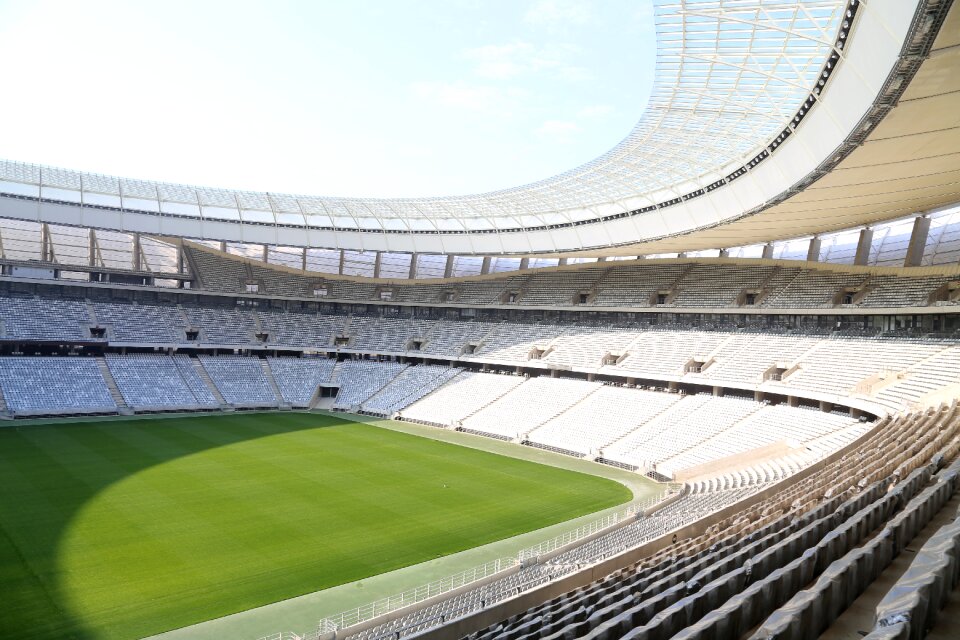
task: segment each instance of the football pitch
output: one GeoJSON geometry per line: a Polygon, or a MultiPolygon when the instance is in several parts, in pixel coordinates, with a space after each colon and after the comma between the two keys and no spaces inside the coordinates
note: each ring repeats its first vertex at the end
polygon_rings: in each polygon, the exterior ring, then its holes
{"type": "Polygon", "coordinates": [[[276,413],[181,417],[149,420],[112,420],[0,428],[0,638],[132,639],[144,637],[397,569],[581,516],[631,500],[629,488],[610,480],[320,414],[276,413]]]}

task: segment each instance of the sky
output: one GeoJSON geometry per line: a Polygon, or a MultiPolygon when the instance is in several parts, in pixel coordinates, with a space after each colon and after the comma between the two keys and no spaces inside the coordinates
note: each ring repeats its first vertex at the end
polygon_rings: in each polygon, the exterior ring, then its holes
{"type": "Polygon", "coordinates": [[[552,176],[601,155],[622,139],[638,120],[651,90],[656,56],[651,0],[227,0],[0,0],[0,46],[4,91],[0,106],[0,158],[130,177],[218,187],[337,196],[408,197],[466,194],[511,187],[552,176]]]}

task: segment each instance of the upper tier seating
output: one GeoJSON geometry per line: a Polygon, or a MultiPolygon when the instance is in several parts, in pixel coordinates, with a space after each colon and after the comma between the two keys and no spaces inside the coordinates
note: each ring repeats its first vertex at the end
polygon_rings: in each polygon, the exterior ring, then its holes
{"type": "Polygon", "coordinates": [[[184,320],[176,306],[161,306],[140,304],[93,302],[93,308],[99,324],[108,328],[108,339],[113,342],[126,342],[139,344],[150,343],[159,343],[164,344],[185,342],[184,320]]]}
{"type": "Polygon", "coordinates": [[[93,324],[84,301],[66,300],[51,298],[4,296],[0,298],[0,319],[4,331],[0,336],[6,340],[53,341],[91,341],[90,334],[85,328],[93,324]]]}
{"type": "Polygon", "coordinates": [[[68,413],[94,413],[115,412],[117,407],[106,385],[95,358],[34,357],[1,357],[0,362],[0,384],[8,409],[16,415],[33,415],[68,413]]]}
{"type": "MultiPolygon", "coordinates": [[[[394,301],[440,303],[452,291],[455,303],[472,305],[577,306],[580,293],[587,293],[589,306],[645,308],[668,307],[728,309],[735,306],[742,291],[760,292],[755,306],[778,309],[827,308],[843,304],[841,290],[854,290],[858,305],[864,308],[926,306],[932,293],[952,278],[944,275],[923,276],[869,275],[832,265],[815,268],[715,261],[664,262],[645,261],[566,267],[553,271],[534,270],[448,282],[421,280],[390,285],[394,301]],[[669,292],[665,304],[657,305],[657,292],[669,292]],[[518,294],[514,304],[506,300],[506,293],[518,294]]],[[[205,289],[221,292],[243,293],[249,280],[263,283],[263,293],[281,296],[313,297],[313,286],[321,282],[327,289],[327,299],[369,301],[377,299],[380,286],[375,282],[352,281],[321,273],[302,274],[228,256],[203,248],[187,246],[186,251],[201,277],[205,289]]]]}
{"type": "Polygon", "coordinates": [[[291,312],[272,311],[268,312],[258,311],[256,315],[262,329],[268,335],[268,344],[318,349],[332,346],[336,337],[344,334],[347,317],[291,312]]]}
{"type": "Polygon", "coordinates": [[[233,308],[186,307],[184,310],[192,327],[201,330],[199,342],[203,343],[233,345],[249,345],[255,343],[256,324],[252,314],[233,308]]]}

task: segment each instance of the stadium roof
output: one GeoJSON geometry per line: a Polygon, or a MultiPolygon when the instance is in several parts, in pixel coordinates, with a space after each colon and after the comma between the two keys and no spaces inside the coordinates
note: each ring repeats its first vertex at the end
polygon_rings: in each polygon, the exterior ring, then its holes
{"type": "MultiPolygon", "coordinates": [[[[222,190],[118,178],[10,162],[0,162],[0,191],[21,199],[0,198],[0,216],[199,238],[298,246],[459,254],[632,254],[714,247],[780,238],[903,215],[904,207],[844,216],[840,225],[817,203],[812,214],[801,216],[781,207],[848,158],[892,110],[922,65],[949,7],[949,0],[812,0],[796,2],[773,0],[656,0],[658,59],[655,88],[646,110],[629,136],[602,157],[553,178],[511,189],[469,196],[413,199],[352,199],[222,190]]],[[[946,51],[932,83],[936,89],[955,80],[956,52],[946,51]]],[[[955,101],[948,104],[932,114],[912,113],[910,121],[939,129],[955,101]]],[[[904,146],[892,143],[886,151],[896,156],[904,146]]],[[[832,198],[846,197],[841,183],[832,198]]]]}

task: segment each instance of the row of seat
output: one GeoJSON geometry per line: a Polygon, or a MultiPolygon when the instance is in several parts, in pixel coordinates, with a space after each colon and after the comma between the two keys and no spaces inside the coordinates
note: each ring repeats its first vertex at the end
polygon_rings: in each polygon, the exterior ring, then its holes
{"type": "MultiPolygon", "coordinates": [[[[830,601],[835,613],[854,593],[848,588],[831,600],[825,593],[836,593],[838,581],[846,586],[866,583],[867,567],[889,556],[889,549],[902,548],[957,487],[956,468],[940,472],[933,487],[926,488],[933,472],[960,451],[958,417],[956,407],[887,421],[854,451],[801,482],[711,527],[699,537],[680,541],[632,567],[478,633],[470,638],[701,638],[738,637],[764,621],[772,627],[808,628],[784,609],[770,617],[806,585],[815,582],[818,597],[800,594],[794,603],[808,615],[810,602],[816,617],[823,608],[819,603],[830,601]]],[[[756,638],[781,637],[757,632],[756,638]]]]}

